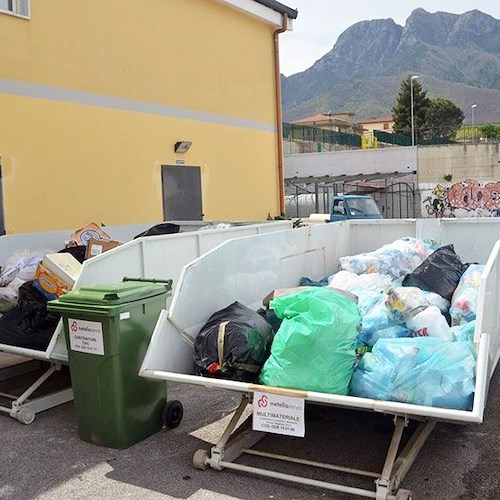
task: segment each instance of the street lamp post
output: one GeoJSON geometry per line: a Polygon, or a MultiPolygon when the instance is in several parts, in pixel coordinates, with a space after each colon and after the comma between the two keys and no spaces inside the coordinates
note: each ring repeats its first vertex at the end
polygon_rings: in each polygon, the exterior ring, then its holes
{"type": "Polygon", "coordinates": [[[415,144],[415,140],[414,121],[414,102],[413,81],[417,79],[418,79],[418,75],[412,75],[410,79],[410,83],[411,105],[411,132],[412,146],[416,145],[415,144]]]}
{"type": "Polygon", "coordinates": [[[472,132],[473,142],[475,142],[475,127],[474,129],[475,123],[475,115],[474,113],[477,106],[477,104],[473,104],[471,107],[472,123],[472,132]]]}

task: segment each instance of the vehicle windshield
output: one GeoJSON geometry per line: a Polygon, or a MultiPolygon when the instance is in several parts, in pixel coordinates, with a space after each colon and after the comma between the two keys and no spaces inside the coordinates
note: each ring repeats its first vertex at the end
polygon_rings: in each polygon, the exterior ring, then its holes
{"type": "Polygon", "coordinates": [[[354,198],[348,200],[348,205],[352,215],[376,215],[381,214],[376,203],[372,198],[354,198]]]}

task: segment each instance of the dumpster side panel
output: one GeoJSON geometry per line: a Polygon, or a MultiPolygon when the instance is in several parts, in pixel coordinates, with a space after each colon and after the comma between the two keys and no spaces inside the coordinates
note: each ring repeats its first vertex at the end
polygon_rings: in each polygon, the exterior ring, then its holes
{"type": "Polygon", "coordinates": [[[235,238],[285,230],[290,228],[290,221],[275,222],[233,227],[222,229],[212,229],[145,238],[135,240],[86,261],[83,266],[81,275],[75,286],[77,288],[87,284],[113,282],[119,281],[125,276],[173,279],[175,285],[183,266],[229,238],[235,238]]]}
{"type": "Polygon", "coordinates": [[[192,337],[182,335],[170,321],[168,318],[168,312],[163,309],[156,325],[145,357],[142,366],[147,366],[149,370],[164,370],[167,356],[168,358],[168,370],[175,373],[191,375],[195,373],[193,357],[193,341],[192,337]]]}
{"type": "Polygon", "coordinates": [[[441,219],[441,245],[453,244],[456,252],[461,257],[464,262],[476,262],[481,264],[485,264],[497,240],[500,239],[500,225],[497,218],[477,218],[473,219],[441,219]]]}
{"type": "Polygon", "coordinates": [[[387,219],[385,220],[353,220],[348,222],[351,228],[350,235],[350,249],[346,255],[352,255],[360,253],[373,251],[380,247],[397,239],[405,237],[416,237],[416,223],[414,219],[387,219]]]}
{"type": "Polygon", "coordinates": [[[477,316],[474,340],[477,344],[482,333],[490,333],[490,347],[488,365],[488,379],[491,377],[500,357],[500,239],[495,245],[486,265],[481,281],[478,300],[477,316]]]}
{"type": "Polygon", "coordinates": [[[194,336],[212,313],[227,306],[237,300],[251,307],[258,308],[263,298],[272,290],[279,287],[295,286],[302,276],[320,278],[325,276],[324,257],[310,258],[307,254],[313,251],[326,255],[324,249],[326,245],[316,241],[317,248],[312,248],[308,245],[310,233],[308,227],[283,232],[230,240],[191,263],[185,267],[172,301],[171,311],[175,309],[175,325],[182,330],[194,336]],[[312,262],[319,259],[321,269],[311,269],[312,262]]]}

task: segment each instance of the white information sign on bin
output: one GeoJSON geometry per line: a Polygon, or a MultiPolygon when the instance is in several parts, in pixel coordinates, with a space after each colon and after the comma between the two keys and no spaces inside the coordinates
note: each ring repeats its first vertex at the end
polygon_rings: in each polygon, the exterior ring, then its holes
{"type": "Polygon", "coordinates": [[[102,325],[100,322],[88,321],[68,318],[68,322],[70,342],[70,348],[74,351],[99,355],[104,355],[104,349],[102,325]]]}
{"type": "Polygon", "coordinates": [[[305,433],[304,412],[304,398],[292,397],[274,394],[259,392],[254,392],[253,407],[253,430],[299,437],[304,437],[305,433]]]}

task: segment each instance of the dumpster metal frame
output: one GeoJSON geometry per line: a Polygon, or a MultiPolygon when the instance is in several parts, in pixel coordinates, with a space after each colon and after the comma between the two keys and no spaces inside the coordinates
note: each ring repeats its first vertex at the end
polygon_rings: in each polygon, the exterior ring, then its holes
{"type": "MultiPolygon", "coordinates": [[[[394,416],[394,422],[395,428],[387,452],[382,472],[377,472],[342,466],[284,455],[253,450],[252,446],[256,444],[268,434],[248,429],[239,434],[233,434],[240,418],[251,399],[250,395],[243,395],[240,403],[229,423],[219,440],[210,450],[198,449],[193,458],[193,466],[198,469],[204,470],[208,467],[218,470],[228,469],[286,481],[364,497],[388,500],[410,498],[411,492],[399,487],[422,447],[437,423],[435,420],[423,420],[398,456],[398,452],[404,429],[408,424],[409,420],[407,416],[394,416]],[[361,476],[375,478],[376,491],[354,487],[328,481],[315,480],[304,476],[286,474],[272,470],[238,464],[233,461],[245,454],[262,457],[316,468],[361,476]],[[397,489],[397,495],[392,494],[397,489]]],[[[277,393],[276,388],[272,388],[273,392],[277,393]]],[[[251,414],[247,419],[251,419],[251,414]]]]}
{"type": "MultiPolygon", "coordinates": [[[[162,311],[140,372],[141,376],[222,389],[243,393],[243,397],[251,398],[253,391],[287,393],[284,389],[233,381],[200,377],[193,374],[192,343],[197,333],[211,314],[235,299],[255,309],[259,307],[260,301],[271,289],[296,285],[306,267],[311,278],[319,278],[336,271],[335,266],[340,256],[369,251],[402,236],[434,237],[443,245],[456,241],[457,252],[466,260],[487,261],[481,281],[474,341],[477,355],[475,389],[472,411],[465,411],[298,390],[308,402],[394,415],[395,427],[383,470],[377,474],[376,491],[346,490],[344,485],[311,482],[303,477],[289,477],[265,469],[251,468],[231,462],[248,451],[262,433],[232,441],[233,421],[228,427],[215,447],[207,455],[203,450],[194,455],[194,465],[201,467],[226,468],[349,492],[379,499],[393,498],[402,480],[437,421],[462,424],[482,422],[489,382],[500,355],[500,222],[492,219],[457,220],[411,220],[351,221],[312,226],[282,233],[230,240],[185,266],[168,312],[162,311]],[[403,426],[408,419],[422,421],[420,427],[397,458],[397,452],[403,426]],[[194,300],[198,305],[195,311],[189,306],[194,300]],[[464,229],[470,231],[469,238],[463,238],[464,229]]],[[[408,494],[403,490],[399,490],[400,498],[408,494]]],[[[318,464],[327,470],[332,465],[318,464]]],[[[287,461],[298,461],[283,455],[287,461]]]]}
{"type": "MultiPolygon", "coordinates": [[[[72,289],[76,289],[88,284],[98,284],[119,282],[126,276],[135,276],[145,278],[173,278],[175,284],[184,265],[231,237],[254,235],[285,230],[291,227],[291,221],[200,222],[196,221],[170,221],[180,225],[186,232],[135,239],[84,262],[80,276],[72,289]]],[[[38,360],[50,363],[49,368],[19,396],[4,393],[0,396],[11,401],[10,405],[0,405],[0,413],[7,414],[25,424],[31,424],[35,419],[36,414],[73,400],[73,394],[71,388],[56,391],[43,396],[32,397],[34,393],[68,362],[68,358],[62,324],[60,320],[45,351],[26,348],[0,343],[0,357],[2,352],[19,355],[29,360],[38,360]]],[[[64,237],[72,233],[68,230],[43,233],[27,233],[0,237],[0,256],[4,257],[21,244],[23,248],[38,249],[38,241],[42,242],[42,246],[64,246],[64,237]]],[[[158,222],[122,226],[106,227],[106,231],[114,238],[119,240],[130,239],[137,234],[158,222]]]]}

